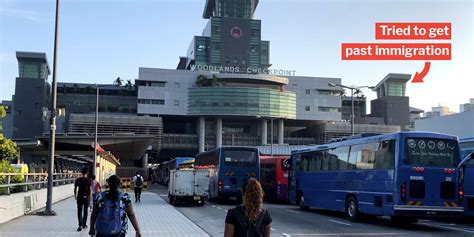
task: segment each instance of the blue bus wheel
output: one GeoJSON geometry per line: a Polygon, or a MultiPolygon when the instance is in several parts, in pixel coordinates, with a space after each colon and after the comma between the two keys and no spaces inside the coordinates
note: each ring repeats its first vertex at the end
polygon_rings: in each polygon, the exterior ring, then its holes
{"type": "Polygon", "coordinates": [[[356,222],[358,221],[360,216],[358,203],[356,198],[354,197],[349,197],[346,201],[345,212],[348,219],[349,220],[352,222],[356,222]]]}

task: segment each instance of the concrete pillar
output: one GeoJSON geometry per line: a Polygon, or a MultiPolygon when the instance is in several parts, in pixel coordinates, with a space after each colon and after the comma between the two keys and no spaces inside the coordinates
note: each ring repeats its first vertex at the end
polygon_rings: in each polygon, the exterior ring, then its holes
{"type": "Polygon", "coordinates": [[[223,126],[222,118],[217,118],[216,125],[216,146],[217,148],[222,147],[222,124],[223,126]]]}
{"type": "Polygon", "coordinates": [[[142,167],[143,169],[147,169],[148,165],[148,154],[146,151],[145,154],[143,156],[142,163],[142,167]]]}
{"type": "Polygon", "coordinates": [[[284,123],[283,119],[279,119],[281,120],[278,120],[278,144],[284,144],[284,123]]]}
{"type": "Polygon", "coordinates": [[[198,135],[199,139],[199,152],[204,152],[205,148],[205,118],[203,117],[199,117],[198,135]]]}
{"type": "Polygon", "coordinates": [[[268,137],[267,132],[267,121],[266,119],[262,119],[261,128],[262,126],[261,137],[261,144],[266,146],[268,137]]]}

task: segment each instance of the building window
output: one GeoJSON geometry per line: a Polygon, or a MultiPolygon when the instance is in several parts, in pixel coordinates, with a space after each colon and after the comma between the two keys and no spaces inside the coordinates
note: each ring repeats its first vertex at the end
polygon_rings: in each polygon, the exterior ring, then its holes
{"type": "Polygon", "coordinates": [[[233,60],[233,64],[237,64],[238,62],[238,58],[236,56],[233,60]]]}
{"type": "Polygon", "coordinates": [[[148,82],[148,86],[155,87],[165,87],[166,83],[165,81],[159,81],[157,82],[148,82]]]}
{"type": "Polygon", "coordinates": [[[147,104],[164,105],[165,103],[165,101],[164,100],[146,99],[138,99],[138,104],[147,104]]]}
{"type": "Polygon", "coordinates": [[[241,62],[242,65],[246,65],[246,60],[244,59],[242,59],[241,62]]]}
{"type": "Polygon", "coordinates": [[[318,107],[318,110],[321,112],[340,112],[340,108],[336,107],[318,107]]]}
{"type": "Polygon", "coordinates": [[[225,58],[225,63],[228,64],[230,64],[230,58],[228,57],[225,58]]]}
{"type": "Polygon", "coordinates": [[[197,49],[196,50],[200,52],[204,51],[206,48],[206,46],[201,44],[196,47],[197,49]]]}
{"type": "Polygon", "coordinates": [[[175,82],[175,84],[174,82],[175,88],[179,89],[180,87],[180,83],[179,82],[175,82]]]}
{"type": "Polygon", "coordinates": [[[179,100],[174,100],[174,106],[179,106],[179,100]]]}
{"type": "Polygon", "coordinates": [[[305,94],[310,94],[310,89],[306,89],[305,92],[305,94]]]}
{"type": "Polygon", "coordinates": [[[305,106],[305,111],[310,111],[310,106],[305,106]]]}

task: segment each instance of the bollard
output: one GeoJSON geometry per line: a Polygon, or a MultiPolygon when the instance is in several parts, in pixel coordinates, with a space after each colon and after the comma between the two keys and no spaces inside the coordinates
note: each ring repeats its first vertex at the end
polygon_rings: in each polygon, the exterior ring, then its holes
{"type": "Polygon", "coordinates": [[[125,178],[121,178],[120,181],[120,188],[123,190],[125,190],[126,186],[125,178]]]}

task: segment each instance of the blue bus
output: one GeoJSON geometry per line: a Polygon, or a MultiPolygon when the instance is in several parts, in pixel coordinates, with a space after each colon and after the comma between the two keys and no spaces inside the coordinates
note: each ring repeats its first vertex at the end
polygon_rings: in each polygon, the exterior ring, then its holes
{"type": "MultiPolygon", "coordinates": [[[[465,200],[464,199],[465,214],[467,216],[474,217],[474,162],[471,158],[471,161],[466,161],[468,162],[465,169],[463,186],[464,184],[465,200]]],[[[474,137],[464,138],[460,139],[461,157],[467,157],[469,154],[474,153],[474,137]]]]}
{"type": "Polygon", "coordinates": [[[157,181],[162,184],[167,185],[168,185],[169,181],[169,179],[170,171],[178,168],[180,164],[186,161],[195,159],[192,157],[177,157],[167,161],[166,161],[160,164],[158,174],[157,181]]]}
{"type": "Polygon", "coordinates": [[[460,151],[457,137],[435,133],[419,132],[400,132],[391,134],[350,137],[344,140],[322,145],[318,145],[308,149],[293,151],[291,158],[290,181],[290,201],[294,204],[299,204],[303,210],[313,207],[340,211],[344,211],[349,221],[358,221],[363,214],[367,214],[379,216],[389,216],[396,222],[416,222],[419,217],[430,216],[459,216],[463,214],[462,192],[462,186],[458,185],[458,179],[457,166],[460,161],[460,151]]]}
{"type": "Polygon", "coordinates": [[[259,153],[257,148],[247,147],[221,147],[209,151],[197,154],[195,158],[194,169],[210,169],[209,198],[227,198],[234,197],[240,200],[241,194],[241,190],[246,180],[253,177],[259,180],[260,176],[260,168],[259,153]]]}

